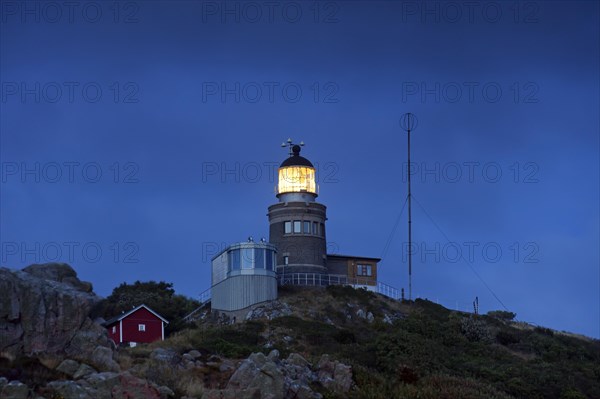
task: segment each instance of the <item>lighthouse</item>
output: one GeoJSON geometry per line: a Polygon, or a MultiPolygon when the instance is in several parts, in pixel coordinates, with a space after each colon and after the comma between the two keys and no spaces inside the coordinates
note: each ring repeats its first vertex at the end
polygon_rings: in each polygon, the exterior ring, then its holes
{"type": "Polygon", "coordinates": [[[316,180],[316,169],[308,159],[300,155],[303,143],[296,145],[289,139],[283,146],[289,148],[289,156],[279,165],[277,184],[275,188],[277,203],[268,207],[269,233],[269,242],[255,243],[251,237],[245,242],[232,244],[215,255],[211,260],[212,272],[212,309],[224,312],[231,312],[248,308],[256,304],[277,299],[279,285],[325,286],[332,285],[346,285],[378,292],[377,271],[379,258],[334,254],[327,254],[326,227],[326,206],[316,201],[319,190],[316,180]]]}
{"type": "Polygon", "coordinates": [[[268,207],[269,231],[269,242],[277,247],[276,270],[278,278],[281,283],[300,274],[315,276],[322,276],[328,274],[327,263],[326,227],[326,206],[317,202],[318,190],[315,167],[308,159],[300,155],[302,145],[295,145],[289,140],[284,145],[290,148],[289,157],[283,161],[278,169],[278,179],[276,190],[277,203],[268,207]]]}

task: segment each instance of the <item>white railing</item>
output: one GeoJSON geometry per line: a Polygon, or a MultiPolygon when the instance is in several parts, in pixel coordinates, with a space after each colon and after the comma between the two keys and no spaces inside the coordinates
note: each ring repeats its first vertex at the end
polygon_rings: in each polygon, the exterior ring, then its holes
{"type": "Polygon", "coordinates": [[[377,292],[383,295],[391,298],[396,300],[400,300],[403,299],[402,296],[402,291],[398,289],[384,283],[378,281],[377,286],[377,292]]]}
{"type": "MultiPolygon", "coordinates": [[[[375,287],[373,279],[363,278],[350,278],[344,275],[309,273],[287,273],[277,275],[279,285],[321,286],[336,285],[365,286],[375,287]]],[[[467,302],[434,297],[430,298],[420,295],[415,295],[415,298],[425,298],[433,302],[441,305],[449,309],[472,313],[473,311],[472,303],[467,302]]],[[[382,282],[376,282],[376,287],[373,291],[395,300],[405,299],[402,296],[402,290],[396,288],[382,282]]],[[[203,309],[207,302],[211,301],[211,288],[208,288],[199,295],[200,306],[188,315],[184,317],[185,322],[191,320],[202,308],[203,309]]]]}
{"type": "Polygon", "coordinates": [[[184,321],[187,322],[192,320],[194,315],[198,313],[201,309],[203,309],[207,302],[211,301],[211,288],[208,288],[199,295],[199,300],[201,304],[201,305],[183,318],[184,321]]]}
{"type": "Polygon", "coordinates": [[[199,300],[202,304],[203,305],[207,302],[211,300],[212,294],[212,289],[210,288],[208,288],[199,295],[199,300]]]}
{"type": "Polygon", "coordinates": [[[398,289],[381,282],[376,282],[372,279],[368,278],[350,278],[344,275],[325,274],[313,273],[287,273],[285,274],[278,274],[278,280],[280,285],[292,285],[315,286],[341,285],[362,286],[369,286],[376,287],[376,292],[396,300],[402,299],[402,292],[398,289]]]}
{"type": "Polygon", "coordinates": [[[278,275],[277,277],[280,285],[293,285],[316,286],[339,285],[370,285],[374,286],[375,280],[368,278],[350,278],[344,275],[312,273],[287,273],[278,275]]]}

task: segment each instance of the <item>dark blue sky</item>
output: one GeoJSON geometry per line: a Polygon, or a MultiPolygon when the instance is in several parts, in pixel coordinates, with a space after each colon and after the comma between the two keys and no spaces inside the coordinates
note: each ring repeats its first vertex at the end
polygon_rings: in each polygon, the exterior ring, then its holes
{"type": "Polygon", "coordinates": [[[599,7],[597,2],[412,2],[216,2],[208,1],[78,2],[74,4],[1,1],[1,137],[1,265],[19,268],[34,262],[67,261],[104,296],[121,282],[153,279],[173,282],[178,292],[193,296],[209,287],[210,257],[225,244],[268,235],[267,207],[274,202],[272,170],[287,154],[279,144],[288,137],[307,143],[302,153],[319,167],[320,202],[328,206],[328,240],[332,252],[368,256],[383,256],[379,280],[398,288],[407,287],[406,209],[393,236],[394,226],[406,197],[406,134],[397,123],[404,112],[416,113],[420,123],[412,136],[413,184],[414,294],[465,310],[478,295],[482,312],[503,307],[461,258],[462,254],[503,303],[523,320],[600,338],[599,209],[599,7]]]}

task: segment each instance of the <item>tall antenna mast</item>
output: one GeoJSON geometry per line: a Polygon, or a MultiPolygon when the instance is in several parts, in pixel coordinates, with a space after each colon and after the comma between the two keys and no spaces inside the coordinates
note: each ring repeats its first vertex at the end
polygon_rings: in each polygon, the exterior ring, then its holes
{"type": "Polygon", "coordinates": [[[409,300],[412,300],[412,229],[411,206],[411,171],[410,148],[410,131],[415,129],[417,125],[417,118],[410,112],[402,115],[400,122],[401,128],[407,132],[408,143],[407,147],[408,157],[407,175],[408,187],[408,254],[409,296],[409,300]]]}

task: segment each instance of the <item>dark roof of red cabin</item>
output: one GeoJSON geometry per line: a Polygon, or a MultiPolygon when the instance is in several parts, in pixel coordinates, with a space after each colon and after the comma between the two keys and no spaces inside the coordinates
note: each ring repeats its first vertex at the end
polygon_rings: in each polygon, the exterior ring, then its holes
{"type": "Polygon", "coordinates": [[[169,322],[157,313],[144,304],[138,306],[127,312],[123,313],[108,320],[103,323],[104,326],[109,326],[125,318],[139,310],[139,309],[144,308],[161,320],[165,323],[169,324],[169,322]]]}

